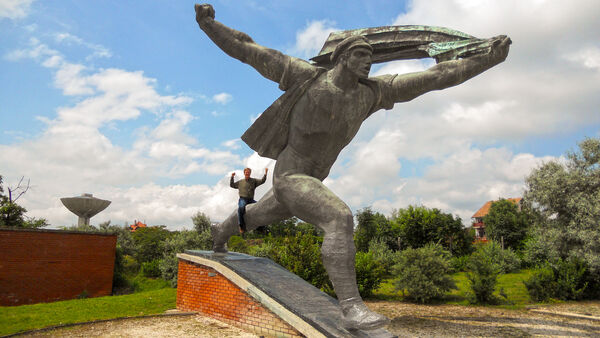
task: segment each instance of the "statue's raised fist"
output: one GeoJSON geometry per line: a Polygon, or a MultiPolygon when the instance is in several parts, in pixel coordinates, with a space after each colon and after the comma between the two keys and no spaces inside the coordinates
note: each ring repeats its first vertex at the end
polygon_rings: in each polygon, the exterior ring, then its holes
{"type": "Polygon", "coordinates": [[[196,21],[199,23],[204,19],[209,17],[213,19],[214,19],[215,15],[215,12],[213,7],[209,4],[195,4],[196,17],[196,21]]]}

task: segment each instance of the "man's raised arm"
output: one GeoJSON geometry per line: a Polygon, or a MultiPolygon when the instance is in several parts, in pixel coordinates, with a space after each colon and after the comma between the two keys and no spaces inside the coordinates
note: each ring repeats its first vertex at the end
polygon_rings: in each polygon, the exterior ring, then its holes
{"type": "Polygon", "coordinates": [[[504,36],[493,38],[492,47],[489,53],[477,55],[461,59],[442,62],[422,72],[410,73],[396,76],[391,84],[392,96],[394,102],[404,102],[409,101],[427,92],[435,90],[440,90],[460,84],[473,77],[502,62],[506,59],[511,42],[510,38],[504,36]]]}
{"type": "Polygon", "coordinates": [[[258,71],[263,76],[273,81],[278,82],[283,74],[287,60],[285,55],[276,50],[270,49],[257,44],[246,34],[228,27],[219,22],[214,20],[215,12],[212,6],[208,4],[195,4],[196,20],[200,27],[213,42],[221,49],[230,56],[250,65],[258,71]]]}

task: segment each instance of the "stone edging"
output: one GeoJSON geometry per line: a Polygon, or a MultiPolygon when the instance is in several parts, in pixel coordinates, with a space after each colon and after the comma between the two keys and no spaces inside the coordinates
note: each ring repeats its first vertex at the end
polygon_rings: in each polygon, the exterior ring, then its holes
{"type": "Polygon", "coordinates": [[[555,312],[547,310],[532,309],[528,310],[535,313],[551,315],[560,316],[579,319],[583,319],[596,321],[600,321],[600,317],[585,315],[571,313],[563,312],[555,312]]]}

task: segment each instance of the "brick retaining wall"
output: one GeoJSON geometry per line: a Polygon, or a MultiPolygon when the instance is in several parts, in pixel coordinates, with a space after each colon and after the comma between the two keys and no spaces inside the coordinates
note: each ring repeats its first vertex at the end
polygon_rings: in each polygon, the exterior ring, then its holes
{"type": "Polygon", "coordinates": [[[47,302],[76,298],[82,294],[89,297],[106,296],[111,294],[115,256],[116,235],[112,235],[54,230],[10,229],[0,229],[0,305],[6,306],[47,302]]]}
{"type": "Polygon", "coordinates": [[[302,334],[262,305],[248,294],[211,267],[179,259],[177,297],[177,309],[187,311],[197,311],[205,315],[238,327],[264,335],[279,337],[302,337],[302,334]]]}

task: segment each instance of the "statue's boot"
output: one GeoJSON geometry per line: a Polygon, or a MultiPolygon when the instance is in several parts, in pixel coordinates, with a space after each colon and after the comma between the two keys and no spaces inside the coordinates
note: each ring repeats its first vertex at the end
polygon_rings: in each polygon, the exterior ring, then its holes
{"type": "Polygon", "coordinates": [[[347,242],[338,238],[332,238],[326,234],[322,247],[322,255],[324,264],[338,298],[343,318],[343,325],[348,329],[353,329],[372,330],[389,324],[390,320],[386,317],[367,308],[359,294],[356,280],[355,265],[355,253],[354,244],[350,235],[341,237],[348,237],[347,242]]]}
{"type": "Polygon", "coordinates": [[[227,219],[221,223],[211,225],[211,233],[213,241],[213,251],[216,253],[227,253],[228,251],[226,247],[227,242],[231,236],[237,234],[237,212],[233,212],[227,219]]]}
{"type": "Polygon", "coordinates": [[[340,301],[340,306],[342,310],[344,327],[348,329],[353,329],[370,330],[382,327],[389,324],[390,320],[386,317],[370,310],[359,297],[358,299],[351,299],[340,301]]]}

